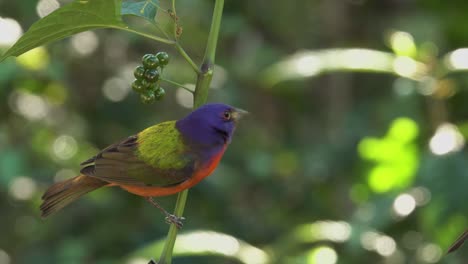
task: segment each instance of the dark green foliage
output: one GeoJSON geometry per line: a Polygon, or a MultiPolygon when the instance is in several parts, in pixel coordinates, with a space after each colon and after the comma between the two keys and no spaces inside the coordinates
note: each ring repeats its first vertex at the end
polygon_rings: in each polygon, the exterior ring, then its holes
{"type": "MultiPolygon", "coordinates": [[[[372,263],[426,263],[463,264],[468,258],[468,244],[447,257],[443,253],[468,225],[467,205],[468,155],[466,148],[442,155],[432,153],[430,144],[440,124],[450,122],[460,133],[463,140],[468,141],[468,81],[466,71],[449,71],[445,65],[452,59],[449,52],[466,46],[468,1],[337,1],[298,0],[291,4],[275,1],[227,1],[216,57],[216,69],[209,101],[229,103],[248,110],[252,115],[242,123],[215,173],[191,190],[184,215],[187,219],[181,234],[188,235],[197,230],[218,231],[234,237],[226,240],[234,246],[224,252],[245,248],[238,238],[256,247],[254,253],[262,252],[275,257],[270,263],[314,263],[315,250],[323,246],[332,248],[338,256],[337,263],[351,264],[372,263]],[[406,58],[388,64],[384,74],[352,68],[370,62],[377,67],[382,65],[355,50],[330,60],[320,60],[321,56],[329,56],[332,48],[371,48],[395,56],[389,37],[394,30],[408,32],[415,42],[408,53],[416,64],[406,58]],[[268,87],[261,79],[266,70],[304,50],[314,52],[293,64],[282,64],[272,79],[291,74],[291,78],[268,87]],[[375,233],[393,238],[397,252],[388,257],[379,254],[372,243],[365,249],[363,241],[375,239],[375,233]],[[329,220],[345,222],[352,230],[348,241],[325,239],[328,230],[335,239],[341,228],[318,230],[313,226],[329,220]],[[398,217],[394,210],[394,202],[402,193],[416,198],[416,207],[407,217],[398,217]],[[392,123],[402,117],[411,119],[419,132],[411,141],[404,141],[408,126],[391,133],[392,123]],[[423,65],[424,79],[408,79],[394,72],[399,62],[410,69],[423,65]],[[412,176],[400,185],[402,172],[412,176]],[[372,173],[380,180],[373,182],[372,173]]],[[[0,63],[0,217],[0,256],[9,255],[11,263],[130,263],[127,256],[157,258],[158,240],[166,239],[167,227],[160,213],[140,198],[110,186],[90,194],[46,221],[41,220],[38,206],[45,187],[55,180],[78,175],[78,164],[101,148],[159,122],[180,118],[189,111],[169,84],[159,84],[166,78],[181,83],[195,83],[196,75],[172,47],[113,29],[94,31],[100,47],[88,55],[76,55],[71,38],[43,47],[48,59],[26,55],[21,59],[32,61],[31,65],[45,64],[44,68],[32,69],[19,60],[10,59],[0,63]],[[156,69],[161,75],[155,83],[148,82],[142,70],[137,70],[131,93],[117,102],[107,97],[103,84],[114,77],[131,79],[131,71],[120,77],[121,70],[133,66],[146,50],[171,50],[170,65],[162,70],[164,60],[155,55],[160,64],[156,69]],[[150,107],[140,104],[155,102],[167,92],[165,99],[150,107]],[[139,254],[147,246],[155,246],[146,254],[139,254]]],[[[117,28],[126,27],[117,19],[118,7],[114,1],[90,0],[89,5],[107,4],[89,13],[68,12],[70,19],[45,21],[33,27],[35,43],[22,41],[5,55],[15,55],[47,41],[99,26],[117,28]],[[78,23],[89,23],[88,27],[69,29],[78,23]],[[58,29],[56,21],[65,22],[58,29]]],[[[179,20],[185,31],[180,41],[197,64],[203,55],[212,1],[177,1],[179,20]]],[[[0,2],[1,17],[11,17],[19,21],[24,31],[37,19],[34,0],[0,2]]],[[[224,255],[213,257],[215,250],[184,254],[173,259],[173,264],[241,263],[224,255]]],[[[167,210],[172,210],[176,196],[157,198],[167,210]]],[[[158,19],[170,8],[170,1],[161,1],[158,19]]],[[[165,19],[163,28],[171,35],[171,18],[165,19]]],[[[206,241],[197,240],[189,250],[200,248],[206,241]]],[[[379,245],[391,245],[384,239],[379,245]]],[[[72,1],[75,6],[86,1],[72,1]]],[[[152,27],[147,32],[160,32],[152,27]]]]}
{"type": "Polygon", "coordinates": [[[122,4],[121,11],[122,15],[129,15],[138,16],[144,18],[149,21],[153,23],[155,19],[159,5],[159,1],[157,0],[126,0],[122,2],[122,4]]]}
{"type": "Polygon", "coordinates": [[[17,56],[31,49],[52,41],[58,40],[80,32],[94,29],[111,27],[124,29],[126,26],[121,20],[119,7],[121,2],[117,0],[94,0],[92,1],[75,1],[61,8],[49,16],[34,23],[30,28],[15,45],[0,57],[0,62],[9,56],[17,56]]]}

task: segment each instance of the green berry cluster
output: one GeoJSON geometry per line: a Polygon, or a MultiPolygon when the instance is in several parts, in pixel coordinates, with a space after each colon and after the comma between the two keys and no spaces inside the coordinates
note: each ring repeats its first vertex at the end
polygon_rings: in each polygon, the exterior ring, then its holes
{"type": "Polygon", "coordinates": [[[165,66],[169,63],[169,55],[165,52],[159,52],[156,54],[147,54],[142,57],[142,65],[136,67],[134,71],[134,75],[135,79],[132,84],[132,89],[136,92],[140,94],[140,98],[143,103],[148,104],[152,103],[156,100],[160,100],[165,96],[165,91],[160,85],[160,74],[165,66]]]}

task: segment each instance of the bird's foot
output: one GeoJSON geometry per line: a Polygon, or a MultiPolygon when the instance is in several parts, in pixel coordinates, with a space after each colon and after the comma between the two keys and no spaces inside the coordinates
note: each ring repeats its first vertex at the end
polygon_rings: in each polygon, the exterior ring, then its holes
{"type": "Polygon", "coordinates": [[[165,219],[167,224],[173,224],[178,228],[176,229],[181,229],[183,225],[183,220],[185,220],[185,218],[183,217],[179,217],[175,215],[171,214],[167,214],[165,219]]]}

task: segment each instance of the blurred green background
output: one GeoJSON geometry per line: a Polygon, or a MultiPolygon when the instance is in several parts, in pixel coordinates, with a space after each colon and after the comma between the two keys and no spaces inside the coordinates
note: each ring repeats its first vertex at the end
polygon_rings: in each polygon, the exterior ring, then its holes
{"type": "MultiPolygon", "coordinates": [[[[176,263],[291,263],[295,264],[374,263],[468,263],[468,246],[446,257],[445,250],[468,225],[468,154],[465,146],[468,130],[468,33],[468,1],[402,0],[293,0],[226,1],[217,56],[217,64],[209,101],[227,103],[249,110],[252,114],[240,126],[221,164],[213,175],[191,190],[185,213],[187,220],[176,245],[176,263]]],[[[80,162],[95,154],[97,150],[153,124],[182,117],[190,111],[192,97],[189,93],[166,85],[166,99],[153,105],[142,105],[130,86],[133,70],[143,54],[163,50],[170,53],[172,60],[164,74],[173,80],[189,85],[195,83],[195,74],[173,48],[132,35],[112,30],[98,30],[80,34],[34,50],[18,58],[11,58],[0,64],[0,264],[21,263],[113,263],[146,264],[150,257],[157,257],[168,229],[161,213],[142,199],[115,188],[102,189],[86,196],[49,219],[41,220],[38,207],[42,193],[51,183],[78,174],[80,162]]],[[[0,1],[0,51],[4,51],[35,21],[63,3],[52,0],[0,1]]],[[[180,42],[197,63],[202,59],[214,1],[198,0],[179,0],[177,4],[183,32],[180,42]]],[[[176,196],[157,199],[168,209],[172,211],[176,196]]],[[[169,0],[161,0],[161,5],[167,8],[169,0]]],[[[132,20],[138,26],[147,26],[132,20]]]]}

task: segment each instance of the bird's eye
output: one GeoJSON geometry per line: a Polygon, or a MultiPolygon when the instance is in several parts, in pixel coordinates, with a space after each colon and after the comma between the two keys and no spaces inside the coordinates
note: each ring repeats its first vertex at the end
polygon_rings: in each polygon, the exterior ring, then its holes
{"type": "Polygon", "coordinates": [[[223,114],[223,118],[226,120],[230,120],[231,118],[231,112],[229,111],[225,111],[223,114]]]}

